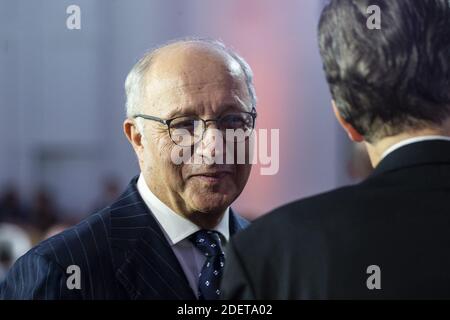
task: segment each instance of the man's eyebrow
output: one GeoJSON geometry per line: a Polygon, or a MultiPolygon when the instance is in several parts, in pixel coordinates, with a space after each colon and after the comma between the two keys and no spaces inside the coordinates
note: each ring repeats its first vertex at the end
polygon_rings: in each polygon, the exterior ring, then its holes
{"type": "MultiPolygon", "coordinates": [[[[244,104],[238,100],[226,102],[220,105],[219,109],[218,116],[220,116],[229,112],[249,112],[247,105],[244,104]]],[[[163,119],[167,119],[165,120],[176,118],[176,117],[191,116],[199,117],[200,116],[196,113],[197,107],[193,105],[183,110],[183,108],[179,107],[176,108],[167,114],[163,119]]]]}
{"type": "Polygon", "coordinates": [[[229,111],[230,109],[235,111],[242,112],[248,112],[252,109],[251,105],[245,103],[240,97],[235,95],[231,100],[225,101],[225,102],[221,104],[220,108],[222,111],[221,113],[229,111]]]}
{"type": "Polygon", "coordinates": [[[170,112],[165,118],[166,119],[171,119],[179,117],[188,116],[199,116],[194,112],[196,111],[189,109],[191,110],[184,111],[178,110],[170,112]]]}
{"type": "Polygon", "coordinates": [[[192,115],[183,111],[181,107],[176,107],[176,108],[169,112],[164,118],[165,119],[171,119],[177,117],[188,115],[192,115]]]}
{"type": "Polygon", "coordinates": [[[238,103],[227,103],[221,108],[222,110],[220,113],[220,115],[225,114],[228,112],[232,111],[239,112],[243,112],[248,111],[244,108],[246,107],[238,103]]]}

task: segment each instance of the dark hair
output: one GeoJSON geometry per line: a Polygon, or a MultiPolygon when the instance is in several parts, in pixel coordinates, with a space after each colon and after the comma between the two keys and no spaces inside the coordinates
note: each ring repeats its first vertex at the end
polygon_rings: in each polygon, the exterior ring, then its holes
{"type": "Polygon", "coordinates": [[[328,83],[333,97],[343,118],[370,142],[410,130],[441,125],[450,115],[450,0],[331,0],[322,13],[319,25],[319,36],[320,50],[328,83]],[[368,17],[367,8],[372,5],[377,5],[381,10],[381,29],[368,29],[367,24],[368,17]]]}

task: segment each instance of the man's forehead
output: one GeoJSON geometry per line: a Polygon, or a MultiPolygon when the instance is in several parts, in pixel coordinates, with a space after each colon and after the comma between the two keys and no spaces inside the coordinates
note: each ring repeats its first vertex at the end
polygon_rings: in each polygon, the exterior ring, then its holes
{"type": "Polygon", "coordinates": [[[174,47],[176,48],[165,49],[158,52],[146,76],[145,83],[145,97],[149,104],[155,106],[165,104],[167,109],[170,105],[174,106],[182,103],[186,105],[199,103],[202,97],[210,95],[208,98],[220,100],[220,99],[233,100],[240,100],[238,99],[231,99],[231,96],[241,96],[240,99],[246,99],[246,87],[245,76],[242,69],[238,63],[228,55],[211,48],[196,47],[186,48],[174,47]]]}
{"type": "Polygon", "coordinates": [[[214,62],[217,64],[231,64],[234,60],[228,52],[216,45],[204,42],[199,42],[193,41],[191,42],[182,42],[171,44],[156,50],[153,56],[154,63],[162,65],[166,63],[173,66],[180,64],[188,64],[196,61],[208,63],[209,62],[214,62]]]}
{"type": "Polygon", "coordinates": [[[249,96],[245,84],[232,86],[228,83],[220,82],[210,83],[201,86],[175,86],[156,92],[148,93],[146,97],[147,100],[148,112],[156,112],[158,116],[168,118],[179,115],[192,114],[220,113],[226,111],[227,109],[246,110],[250,104],[249,96]]]}
{"type": "Polygon", "coordinates": [[[211,77],[207,76],[203,77],[190,77],[185,75],[175,76],[167,76],[155,79],[149,79],[145,87],[145,90],[148,97],[160,97],[184,95],[211,94],[228,94],[232,92],[238,92],[242,90],[245,91],[246,85],[245,80],[242,78],[224,75],[220,76],[219,75],[211,77]]]}
{"type": "Polygon", "coordinates": [[[239,63],[227,53],[211,46],[207,46],[204,44],[175,44],[158,50],[153,59],[151,65],[147,71],[146,75],[147,85],[160,84],[160,86],[177,87],[200,84],[209,82],[228,81],[234,81],[244,76],[244,73],[239,63]]]}

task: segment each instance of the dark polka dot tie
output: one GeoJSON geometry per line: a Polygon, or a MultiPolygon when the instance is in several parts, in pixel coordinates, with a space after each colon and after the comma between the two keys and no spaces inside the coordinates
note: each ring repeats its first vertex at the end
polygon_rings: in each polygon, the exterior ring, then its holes
{"type": "Polygon", "coordinates": [[[225,257],[222,248],[219,233],[215,231],[201,230],[192,235],[190,239],[199,250],[205,255],[206,259],[205,263],[199,275],[199,299],[204,300],[215,300],[219,298],[220,294],[220,282],[225,261],[225,257]]]}

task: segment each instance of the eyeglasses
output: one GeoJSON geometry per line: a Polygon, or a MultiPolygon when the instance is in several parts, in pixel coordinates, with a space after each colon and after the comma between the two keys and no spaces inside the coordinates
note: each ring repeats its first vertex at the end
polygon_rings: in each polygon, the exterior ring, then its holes
{"type": "Polygon", "coordinates": [[[158,122],[167,126],[170,138],[176,144],[183,147],[188,147],[194,145],[202,140],[207,129],[208,122],[216,122],[217,129],[223,132],[226,141],[235,142],[243,142],[250,136],[253,131],[257,114],[255,108],[252,108],[251,112],[236,112],[226,114],[216,119],[209,119],[205,120],[195,116],[181,116],[165,120],[157,117],[143,114],[137,114],[132,117],[135,118],[141,118],[158,122]],[[228,134],[228,130],[232,130],[234,134],[228,134]]]}

